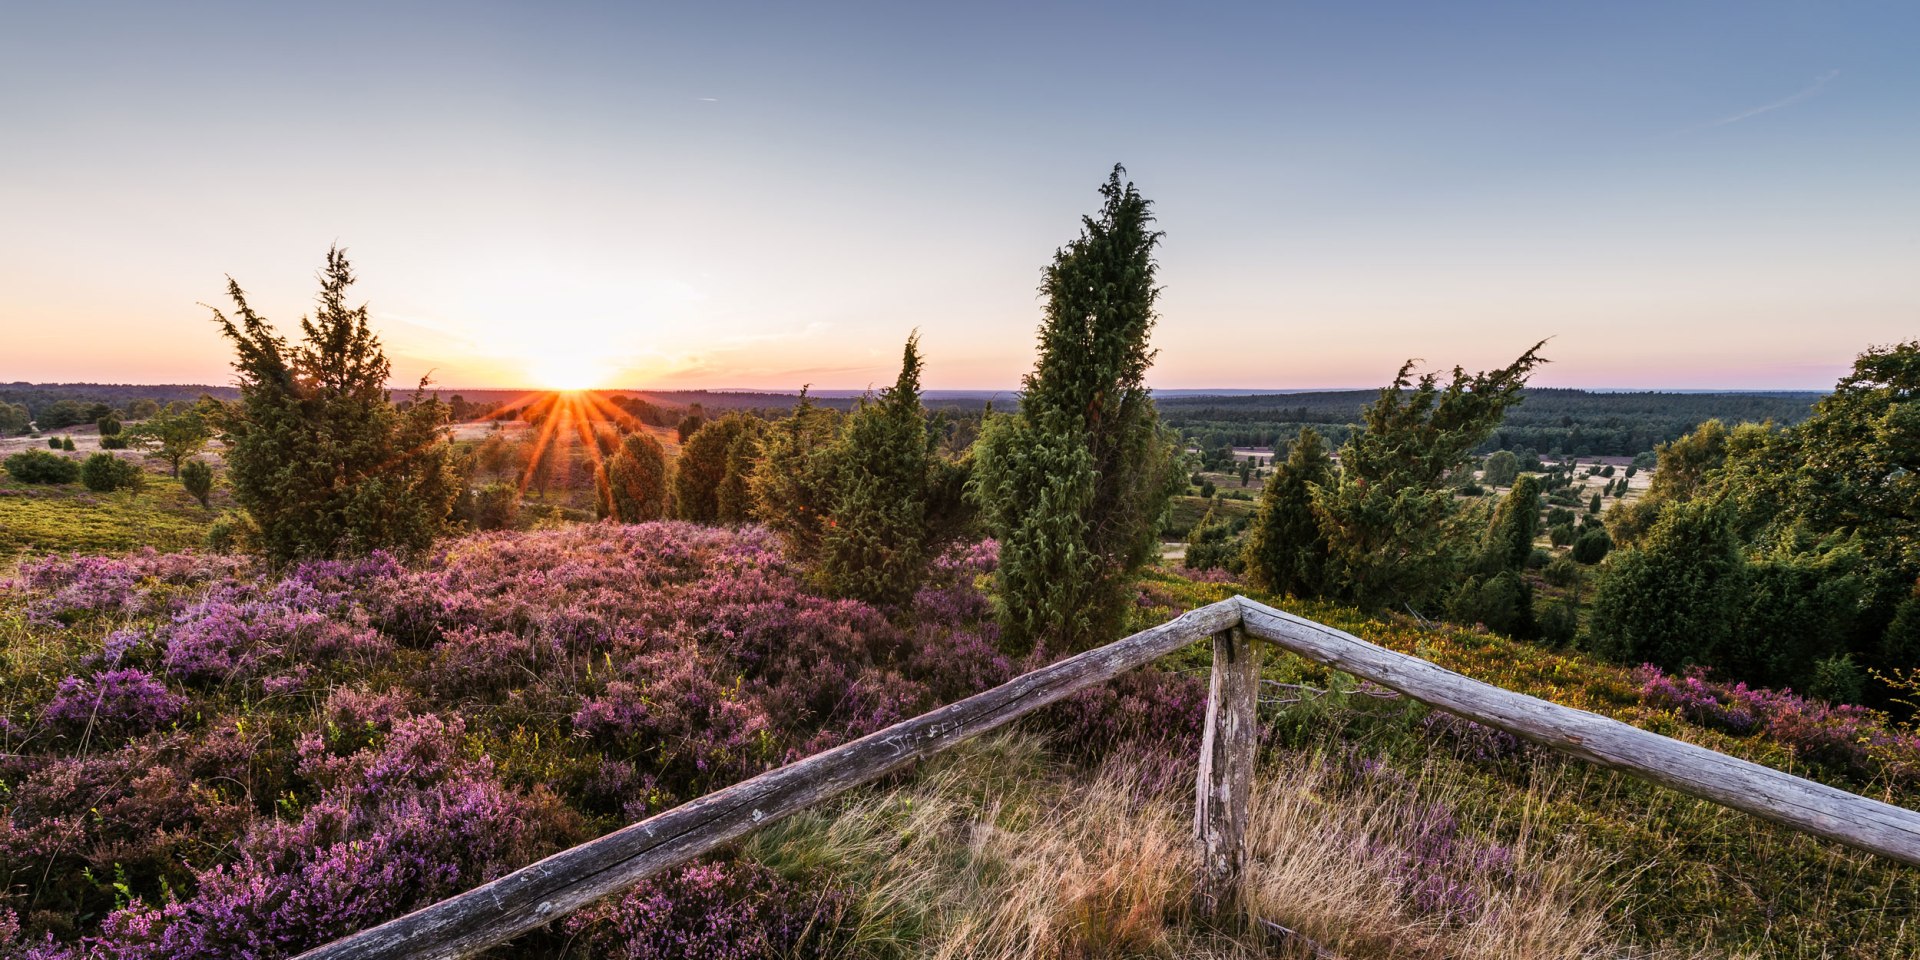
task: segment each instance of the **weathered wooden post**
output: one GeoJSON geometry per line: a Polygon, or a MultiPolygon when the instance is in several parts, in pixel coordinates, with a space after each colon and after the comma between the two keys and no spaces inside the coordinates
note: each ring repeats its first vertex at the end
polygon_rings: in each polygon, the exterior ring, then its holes
{"type": "Polygon", "coordinates": [[[1237,895],[1246,856],[1248,801],[1257,744],[1257,696],[1260,676],[1257,646],[1239,624],[1214,635],[1213,664],[1198,772],[1195,830],[1202,860],[1195,907],[1204,915],[1221,915],[1232,907],[1237,895]]]}

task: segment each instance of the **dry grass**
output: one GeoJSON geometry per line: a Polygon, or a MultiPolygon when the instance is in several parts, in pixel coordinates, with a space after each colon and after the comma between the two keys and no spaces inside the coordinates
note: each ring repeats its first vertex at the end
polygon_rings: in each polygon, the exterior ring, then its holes
{"type": "Polygon", "coordinates": [[[1407,844],[1430,828],[1434,803],[1445,805],[1449,784],[1385,778],[1339,779],[1336,760],[1321,754],[1291,754],[1269,762],[1256,789],[1244,914],[1221,925],[1201,922],[1189,913],[1195,861],[1190,835],[1191,800],[1182,792],[1140,797],[1141,772],[1126,762],[1111,763],[1090,781],[1069,782],[1051,774],[1044,748],[1031,737],[1004,736],[984,741],[893,792],[871,795],[831,812],[813,812],[755,838],[748,855],[780,866],[827,870],[859,895],[853,946],[856,954],[958,960],[1070,960],[1114,957],[1296,957],[1568,960],[1648,956],[1621,944],[1597,863],[1573,843],[1533,835],[1527,823],[1474,825],[1508,838],[1488,846],[1511,852],[1511,869],[1458,876],[1471,909],[1423,909],[1409,893],[1407,844]]]}

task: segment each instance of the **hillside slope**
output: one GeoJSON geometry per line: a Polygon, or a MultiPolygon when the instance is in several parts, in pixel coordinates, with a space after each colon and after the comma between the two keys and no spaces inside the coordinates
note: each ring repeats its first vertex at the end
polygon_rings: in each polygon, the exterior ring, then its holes
{"type": "MultiPolygon", "coordinates": [[[[987,687],[1022,669],[999,652],[988,594],[991,544],[955,552],[907,608],[888,612],[812,593],[766,533],[665,523],[467,536],[408,566],[385,556],[266,574],[237,559],[192,554],[33,560],[0,593],[1,865],[11,882],[0,920],[0,949],[43,957],[277,957],[388,918],[707,791],[987,687]]],[[[1206,663],[1196,649],[1045,712],[1016,731],[758,835],[731,858],[683,868],[516,945],[514,955],[597,957],[1254,955],[1319,946],[1344,956],[1913,955],[1920,877],[1616,775],[1546,756],[1493,732],[1372,695],[1291,657],[1268,663],[1279,702],[1269,706],[1250,926],[1215,931],[1187,918],[1185,826],[1206,663]]],[[[1300,613],[1479,677],[1906,804],[1920,804],[1920,743],[1862,711],[1605,666],[1479,634],[1290,603],[1300,613]]],[[[1235,588],[1159,574],[1143,582],[1134,622],[1146,626],[1235,588]]]]}

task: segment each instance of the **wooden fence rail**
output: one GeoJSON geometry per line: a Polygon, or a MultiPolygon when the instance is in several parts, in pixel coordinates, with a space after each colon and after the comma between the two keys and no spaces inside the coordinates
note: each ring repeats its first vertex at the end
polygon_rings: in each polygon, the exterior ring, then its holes
{"type": "Polygon", "coordinates": [[[550,857],[467,892],[302,954],[300,960],[385,960],[462,957],[525,933],[772,822],[1211,636],[1214,661],[1196,797],[1196,835],[1202,847],[1201,906],[1216,910],[1229,903],[1244,862],[1244,835],[1254,755],[1259,666],[1255,638],[1382,685],[1438,708],[1545,745],[1772,821],[1912,865],[1920,865],[1920,814],[1573,709],[1495,687],[1238,596],[1190,612],[1172,621],[1018,677],[1006,684],[711,794],[550,857]]]}

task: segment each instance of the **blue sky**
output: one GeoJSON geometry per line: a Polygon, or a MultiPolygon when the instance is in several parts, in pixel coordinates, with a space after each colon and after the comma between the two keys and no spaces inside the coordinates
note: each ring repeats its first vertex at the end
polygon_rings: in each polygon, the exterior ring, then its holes
{"type": "Polygon", "coordinates": [[[0,7],[0,380],[223,381],[226,358],[204,311],[231,273],[283,324],[298,319],[328,243],[348,246],[402,377],[429,371],[451,386],[582,381],[627,386],[857,387],[889,381],[904,336],[920,328],[933,387],[1008,387],[1031,364],[1039,269],[1097,200],[1092,190],[1118,160],[1156,203],[1166,237],[1156,386],[1376,386],[1410,355],[1441,365],[1494,366],[1552,335],[1542,385],[1821,388],[1863,347],[1920,333],[1920,5],[1855,3],[1060,5],[118,5],[73,3],[0,7]]]}

